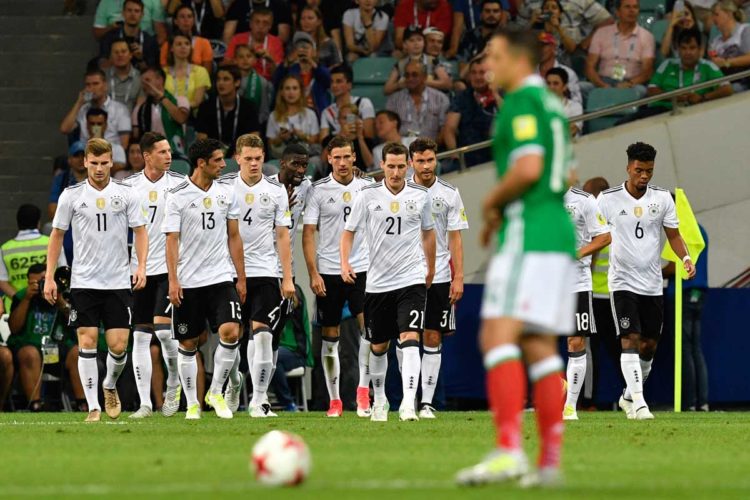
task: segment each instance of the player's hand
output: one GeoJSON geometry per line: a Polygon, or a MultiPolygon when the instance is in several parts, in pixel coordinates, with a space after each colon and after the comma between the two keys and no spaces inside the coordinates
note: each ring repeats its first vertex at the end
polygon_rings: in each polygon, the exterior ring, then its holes
{"type": "Polygon", "coordinates": [[[684,262],[684,268],[688,275],[687,279],[691,279],[695,276],[696,272],[696,268],[691,260],[688,260],[684,262]]]}
{"type": "Polygon", "coordinates": [[[48,279],[50,280],[45,279],[45,284],[43,294],[44,292],[44,297],[52,306],[56,303],[58,295],[57,284],[53,279],[48,279]]]}
{"type": "Polygon", "coordinates": [[[450,302],[452,305],[458,302],[462,298],[464,291],[464,284],[462,279],[453,279],[453,281],[451,282],[449,294],[450,302]]]}
{"type": "Polygon", "coordinates": [[[295,289],[293,280],[290,277],[282,279],[281,290],[282,296],[284,299],[291,300],[295,297],[295,289]]]}
{"type": "Polygon", "coordinates": [[[356,274],[348,263],[342,263],[342,268],[341,275],[344,282],[348,284],[354,284],[356,279],[356,274]]]}
{"type": "Polygon", "coordinates": [[[144,288],[146,284],[146,275],[145,268],[139,267],[136,271],[134,275],[132,276],[132,280],[133,290],[139,290],[144,288]]]}
{"type": "Polygon", "coordinates": [[[326,290],[324,281],[319,273],[310,276],[310,285],[312,290],[316,296],[325,297],[326,295],[326,290]]]}
{"type": "Polygon", "coordinates": [[[238,279],[235,285],[237,293],[238,294],[240,303],[243,304],[245,303],[247,296],[247,288],[245,279],[238,279]]]}
{"type": "Polygon", "coordinates": [[[179,282],[170,280],[169,285],[169,302],[175,306],[179,307],[183,298],[183,291],[179,282]]]}
{"type": "Polygon", "coordinates": [[[435,275],[434,269],[430,269],[432,270],[428,270],[425,279],[426,288],[430,288],[432,284],[432,282],[434,278],[434,273],[435,275]]]}

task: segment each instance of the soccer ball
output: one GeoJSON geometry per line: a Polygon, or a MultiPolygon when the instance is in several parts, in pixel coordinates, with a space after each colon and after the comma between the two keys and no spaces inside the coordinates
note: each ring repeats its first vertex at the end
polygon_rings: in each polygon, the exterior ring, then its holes
{"type": "Polygon", "coordinates": [[[253,447],[250,466],[256,480],[265,485],[272,486],[292,486],[301,484],[310,472],[311,460],[309,449],[300,436],[284,431],[274,430],[262,436],[253,447]]]}

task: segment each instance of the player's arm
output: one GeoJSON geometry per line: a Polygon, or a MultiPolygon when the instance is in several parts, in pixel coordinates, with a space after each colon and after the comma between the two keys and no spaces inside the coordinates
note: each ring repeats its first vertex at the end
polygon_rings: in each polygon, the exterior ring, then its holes
{"type": "Polygon", "coordinates": [[[312,224],[304,224],[303,228],[302,243],[304,256],[310,279],[310,287],[316,296],[325,296],[326,292],[323,280],[317,268],[316,257],[316,248],[315,235],[316,225],[312,224]]]}
{"type": "Polygon", "coordinates": [[[682,259],[684,268],[688,275],[688,279],[692,279],[695,275],[696,271],[695,267],[690,257],[685,243],[680,233],[678,228],[672,228],[664,227],[665,232],[670,246],[676,255],[681,259],[682,259]]]}
{"type": "Polygon", "coordinates": [[[172,304],[176,306],[180,306],[183,296],[182,289],[178,280],[177,269],[177,265],[179,258],[179,232],[168,232],[166,235],[166,259],[168,275],[169,289],[169,299],[172,304]]]}
{"type": "Polygon", "coordinates": [[[57,300],[57,286],[54,277],[56,267],[62,248],[64,236],[66,231],[58,228],[53,228],[49,237],[45,277],[44,297],[50,304],[54,305],[57,300]]]}
{"type": "Polygon", "coordinates": [[[461,231],[456,230],[454,231],[448,231],[448,240],[449,250],[451,257],[451,261],[453,265],[453,272],[449,295],[451,304],[458,302],[462,297],[464,289],[463,251],[461,231]]]}
{"type": "Polygon", "coordinates": [[[434,229],[422,229],[421,233],[422,237],[422,244],[427,266],[427,273],[425,279],[427,288],[431,286],[435,271],[436,247],[436,237],[434,229]]]}
{"type": "Polygon", "coordinates": [[[291,251],[291,243],[290,239],[289,228],[285,226],[277,226],[276,230],[277,246],[282,269],[282,285],[281,289],[283,297],[287,299],[292,299],[295,295],[295,290],[292,276],[291,251]]]}
{"type": "Polygon", "coordinates": [[[246,286],[246,276],[244,264],[244,250],[239,228],[239,223],[237,219],[227,219],[228,246],[230,254],[237,276],[236,288],[241,303],[245,302],[247,293],[246,286]]]}
{"type": "Polygon", "coordinates": [[[132,279],[133,281],[133,289],[136,290],[142,289],[146,283],[146,264],[148,252],[148,233],[145,225],[134,227],[132,229],[134,237],[134,246],[138,262],[138,267],[132,279]]]}
{"type": "Polygon", "coordinates": [[[579,249],[577,253],[577,258],[580,259],[598,252],[599,251],[607,246],[611,243],[611,235],[608,231],[607,233],[600,234],[594,237],[591,242],[584,246],[579,249]]]}
{"type": "Polygon", "coordinates": [[[351,267],[349,260],[353,244],[355,231],[351,230],[345,230],[342,233],[340,241],[341,274],[343,281],[350,284],[354,284],[356,276],[356,274],[351,267]]]}

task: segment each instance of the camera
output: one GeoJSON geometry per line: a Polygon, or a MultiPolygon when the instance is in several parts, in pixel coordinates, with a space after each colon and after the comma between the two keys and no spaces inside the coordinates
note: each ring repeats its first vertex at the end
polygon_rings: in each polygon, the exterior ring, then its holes
{"type": "MultiPolygon", "coordinates": [[[[55,271],[54,280],[57,285],[59,295],[67,302],[71,302],[71,292],[70,288],[71,280],[71,271],[70,267],[64,266],[59,268],[55,271]]],[[[43,294],[45,284],[45,280],[43,277],[39,282],[39,290],[40,294],[43,294]]]]}
{"type": "Polygon", "coordinates": [[[548,12],[543,12],[539,15],[538,20],[542,22],[546,22],[550,21],[552,17],[552,13],[548,12]]]}

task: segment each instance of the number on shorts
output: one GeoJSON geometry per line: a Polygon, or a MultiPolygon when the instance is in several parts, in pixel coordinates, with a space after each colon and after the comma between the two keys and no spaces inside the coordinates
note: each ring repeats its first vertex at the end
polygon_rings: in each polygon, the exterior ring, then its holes
{"type": "Polygon", "coordinates": [[[270,311],[268,315],[269,321],[269,325],[273,331],[276,327],[280,318],[279,315],[280,309],[277,305],[274,309],[270,311]]]}
{"type": "Polygon", "coordinates": [[[228,303],[230,304],[232,319],[238,320],[241,321],[241,306],[239,302],[231,301],[228,303]]]}
{"type": "Polygon", "coordinates": [[[589,331],[589,314],[586,312],[583,313],[576,313],[576,317],[577,329],[579,331],[589,331]]]}
{"type": "Polygon", "coordinates": [[[412,319],[409,324],[409,328],[416,329],[414,330],[423,328],[423,312],[418,310],[412,310],[408,313],[412,319]]]}
{"type": "Polygon", "coordinates": [[[442,319],[440,323],[440,327],[443,328],[447,327],[449,319],[449,315],[450,311],[444,310],[442,313],[442,319]]]}

